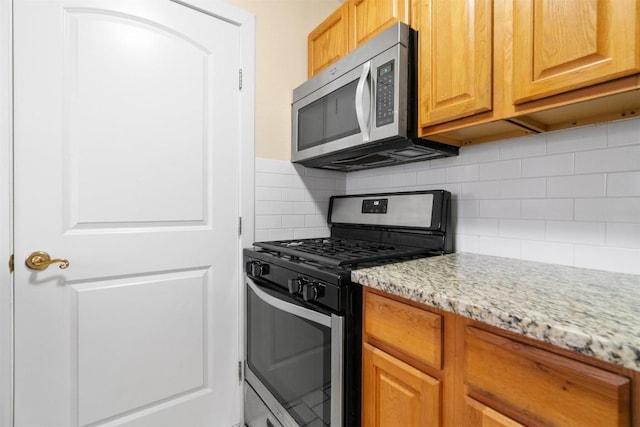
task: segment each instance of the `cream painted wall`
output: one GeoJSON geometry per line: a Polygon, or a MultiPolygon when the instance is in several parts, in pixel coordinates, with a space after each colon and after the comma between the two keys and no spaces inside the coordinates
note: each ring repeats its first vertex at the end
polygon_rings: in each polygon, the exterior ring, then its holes
{"type": "Polygon", "coordinates": [[[336,0],[226,0],[227,2],[254,14],[256,18],[256,108],[255,131],[256,157],[269,159],[290,160],[291,128],[291,113],[290,109],[292,90],[307,79],[307,35],[314,28],[342,3],[336,0]]]}

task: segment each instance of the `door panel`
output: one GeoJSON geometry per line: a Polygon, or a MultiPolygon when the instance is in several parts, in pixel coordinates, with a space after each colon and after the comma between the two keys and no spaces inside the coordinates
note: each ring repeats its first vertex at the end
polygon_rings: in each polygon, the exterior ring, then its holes
{"type": "Polygon", "coordinates": [[[134,425],[233,425],[239,421],[238,346],[238,255],[240,99],[238,85],[240,62],[240,31],[237,25],[172,2],[113,1],[47,2],[20,0],[15,3],[15,255],[15,425],[79,426],[107,423],[134,425]],[[54,258],[63,257],[71,261],[68,269],[60,270],[55,265],[37,273],[27,269],[21,260],[34,250],[45,250],[54,258]]]}

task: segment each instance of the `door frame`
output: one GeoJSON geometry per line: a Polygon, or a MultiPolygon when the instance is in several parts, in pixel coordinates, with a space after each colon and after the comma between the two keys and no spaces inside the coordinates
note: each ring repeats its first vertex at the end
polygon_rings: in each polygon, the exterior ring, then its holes
{"type": "MultiPolygon", "coordinates": [[[[13,119],[12,111],[13,99],[13,36],[12,22],[13,0],[0,0],[0,30],[0,52],[0,231],[0,317],[0,427],[9,427],[13,424],[13,276],[9,271],[8,261],[13,251],[13,119]]],[[[254,171],[255,167],[254,142],[255,114],[255,16],[234,6],[221,2],[213,3],[209,0],[170,0],[213,16],[219,17],[239,27],[241,36],[241,62],[243,79],[241,92],[240,119],[241,125],[239,155],[240,201],[239,212],[242,218],[242,232],[239,238],[238,273],[238,316],[235,327],[238,332],[237,352],[240,362],[244,360],[244,349],[242,335],[244,331],[244,297],[242,258],[242,248],[251,246],[254,239],[254,171]]],[[[241,382],[238,388],[238,419],[243,422],[243,390],[241,382]]]]}

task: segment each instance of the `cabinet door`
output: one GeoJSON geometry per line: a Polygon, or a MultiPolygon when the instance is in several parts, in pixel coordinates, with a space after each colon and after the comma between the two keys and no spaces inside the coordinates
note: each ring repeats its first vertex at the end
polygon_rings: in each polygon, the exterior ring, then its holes
{"type": "Polygon", "coordinates": [[[518,104],[640,72],[640,27],[640,0],[514,0],[513,69],[513,103],[518,104]]]}
{"type": "Polygon", "coordinates": [[[422,0],[419,15],[419,72],[420,126],[427,126],[491,110],[492,104],[492,0],[453,1],[447,0],[422,0]]]}
{"type": "Polygon", "coordinates": [[[440,425],[440,382],[418,370],[368,344],[363,343],[363,425],[369,427],[394,427],[398,426],[409,427],[435,427],[440,425]]]}
{"type": "Polygon", "coordinates": [[[464,401],[464,412],[465,426],[470,427],[524,427],[523,425],[511,419],[491,408],[475,400],[465,396],[464,401]]]}
{"type": "Polygon", "coordinates": [[[349,5],[346,3],[341,6],[309,34],[308,39],[308,76],[309,78],[339,59],[348,53],[353,47],[349,26],[349,5]]]}
{"type": "Polygon", "coordinates": [[[400,21],[409,24],[410,13],[410,9],[408,0],[349,0],[351,24],[353,29],[352,35],[354,39],[354,47],[358,47],[396,22],[400,21]]]}

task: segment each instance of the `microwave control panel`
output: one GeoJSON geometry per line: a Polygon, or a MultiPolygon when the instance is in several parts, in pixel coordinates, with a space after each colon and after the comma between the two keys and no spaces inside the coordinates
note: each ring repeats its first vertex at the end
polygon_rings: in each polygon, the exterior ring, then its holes
{"type": "Polygon", "coordinates": [[[393,60],[384,64],[377,68],[376,106],[376,127],[380,127],[394,122],[394,91],[395,83],[394,79],[395,75],[394,70],[394,61],[393,60]]]}

